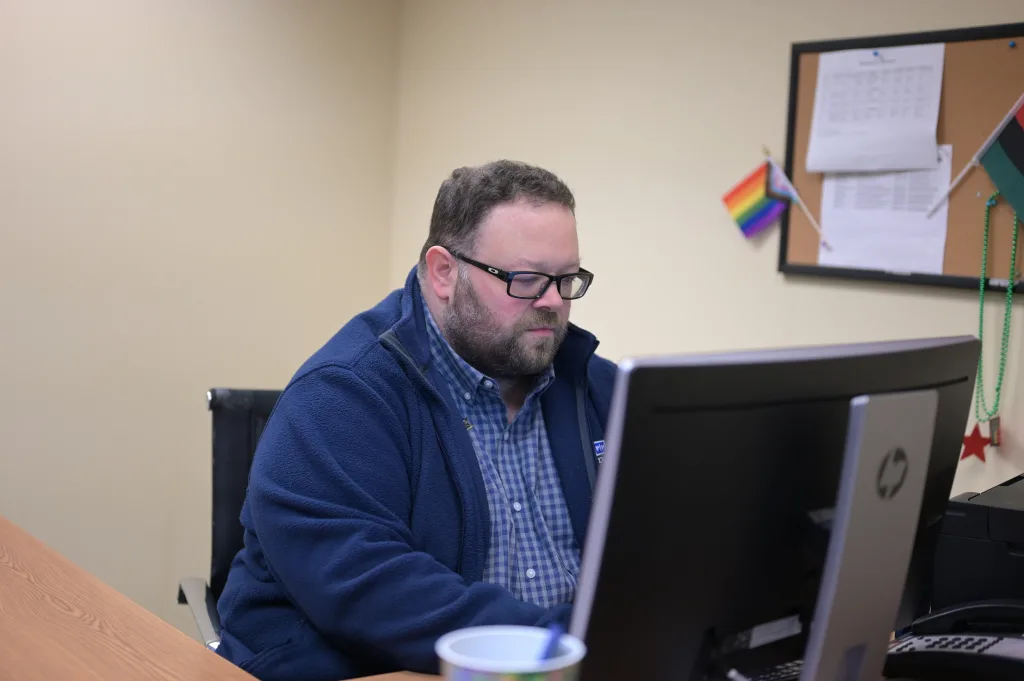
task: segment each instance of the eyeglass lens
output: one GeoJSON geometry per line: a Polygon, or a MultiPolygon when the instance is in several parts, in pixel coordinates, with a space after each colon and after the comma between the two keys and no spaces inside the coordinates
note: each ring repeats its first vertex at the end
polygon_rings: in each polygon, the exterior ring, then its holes
{"type": "MultiPolygon", "coordinates": [[[[543,288],[548,284],[549,278],[541,275],[526,273],[518,273],[513,275],[509,286],[509,293],[514,296],[521,297],[537,297],[543,288]]],[[[580,296],[584,292],[587,282],[585,278],[580,276],[570,276],[562,279],[559,283],[559,295],[565,299],[572,299],[580,296]]]]}

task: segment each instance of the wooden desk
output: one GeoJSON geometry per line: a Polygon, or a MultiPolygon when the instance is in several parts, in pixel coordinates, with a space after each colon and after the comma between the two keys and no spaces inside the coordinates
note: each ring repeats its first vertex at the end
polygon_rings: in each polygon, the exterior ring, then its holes
{"type": "Polygon", "coordinates": [[[136,681],[143,678],[170,681],[254,681],[250,676],[47,547],[0,516],[0,681],[136,681]]]}

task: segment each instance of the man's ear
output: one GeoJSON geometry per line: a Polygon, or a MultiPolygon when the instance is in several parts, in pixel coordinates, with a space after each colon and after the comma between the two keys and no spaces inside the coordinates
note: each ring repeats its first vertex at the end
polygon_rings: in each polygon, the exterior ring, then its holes
{"type": "Polygon", "coordinates": [[[448,250],[440,246],[433,246],[425,253],[425,285],[431,288],[438,299],[447,303],[452,297],[458,276],[458,263],[448,250]]]}

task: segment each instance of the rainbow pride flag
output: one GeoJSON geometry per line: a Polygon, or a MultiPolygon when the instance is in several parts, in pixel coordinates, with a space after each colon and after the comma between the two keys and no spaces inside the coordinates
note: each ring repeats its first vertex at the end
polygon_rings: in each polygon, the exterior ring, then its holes
{"type": "Polygon", "coordinates": [[[771,159],[766,161],[724,195],[723,201],[730,215],[747,238],[753,237],[774,223],[795,197],[795,193],[784,172],[771,159]]]}

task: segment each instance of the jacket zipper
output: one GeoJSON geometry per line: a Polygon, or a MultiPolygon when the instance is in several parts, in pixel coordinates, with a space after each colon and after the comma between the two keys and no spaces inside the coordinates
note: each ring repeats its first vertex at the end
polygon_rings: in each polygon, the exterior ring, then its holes
{"type": "Polygon", "coordinates": [[[593,447],[586,410],[586,383],[577,386],[576,393],[577,413],[583,450],[584,461],[590,484],[592,496],[596,480],[596,455],[593,451],[593,447]]]}
{"type": "MultiPolygon", "coordinates": [[[[465,537],[465,503],[459,482],[456,478],[454,467],[450,452],[441,439],[439,430],[435,422],[435,436],[454,484],[459,512],[460,530],[460,538],[455,571],[461,575],[462,571],[465,537]]],[[[392,331],[388,330],[379,337],[382,341],[397,352],[413,368],[431,396],[438,400],[441,404],[445,404],[443,399],[430,383],[426,376],[392,331]]]]}
{"type": "Polygon", "coordinates": [[[596,484],[597,467],[596,454],[593,449],[593,444],[586,411],[586,395],[589,384],[589,373],[588,369],[590,360],[596,350],[596,346],[590,349],[583,362],[583,374],[582,381],[576,386],[577,413],[582,441],[584,460],[591,488],[591,498],[596,484]]]}

